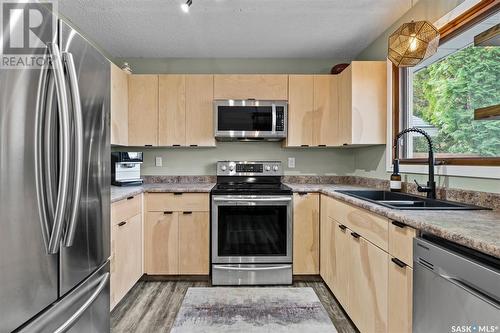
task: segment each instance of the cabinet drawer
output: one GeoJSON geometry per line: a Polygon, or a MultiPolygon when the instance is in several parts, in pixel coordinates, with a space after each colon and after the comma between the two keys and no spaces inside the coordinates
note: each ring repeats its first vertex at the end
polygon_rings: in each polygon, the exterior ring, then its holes
{"type": "Polygon", "coordinates": [[[411,267],[413,267],[413,239],[416,235],[416,230],[413,228],[396,221],[392,221],[389,225],[389,253],[411,267]]]}
{"type": "Polygon", "coordinates": [[[206,193],[148,193],[147,198],[147,211],[175,211],[179,212],[188,211],[209,211],[209,195],[206,193]]]}
{"type": "Polygon", "coordinates": [[[131,196],[126,199],[122,200],[116,202],[111,205],[111,219],[112,225],[114,225],[131,218],[136,215],[141,213],[142,209],[141,210],[142,204],[142,196],[140,193],[139,195],[131,196]]]}
{"type": "Polygon", "coordinates": [[[382,249],[386,251],[388,250],[388,230],[389,220],[380,216],[371,213],[367,211],[341,202],[337,200],[334,200],[329,204],[331,217],[339,223],[345,225],[368,240],[382,249]]]}

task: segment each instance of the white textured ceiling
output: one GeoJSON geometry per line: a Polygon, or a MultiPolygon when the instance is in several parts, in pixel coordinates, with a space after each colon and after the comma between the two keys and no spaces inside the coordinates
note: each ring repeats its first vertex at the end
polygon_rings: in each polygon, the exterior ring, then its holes
{"type": "Polygon", "coordinates": [[[411,7],[411,0],[194,0],[189,13],[183,13],[180,9],[181,0],[59,0],[59,11],[102,48],[114,57],[177,58],[317,58],[352,59],[411,7]]]}

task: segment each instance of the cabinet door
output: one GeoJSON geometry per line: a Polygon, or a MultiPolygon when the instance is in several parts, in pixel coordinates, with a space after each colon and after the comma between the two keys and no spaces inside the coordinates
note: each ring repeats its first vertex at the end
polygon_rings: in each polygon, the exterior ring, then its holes
{"type": "Polygon", "coordinates": [[[112,227],[112,254],[111,289],[111,306],[114,307],[126,294],[134,285],[141,276],[142,272],[142,220],[141,213],[112,227]]]}
{"type": "Polygon", "coordinates": [[[313,145],[318,146],[333,146],[337,145],[337,139],[339,115],[338,108],[338,76],[334,75],[314,75],[314,98],[313,145]]]}
{"type": "Polygon", "coordinates": [[[320,275],[328,286],[333,292],[333,288],[334,282],[332,279],[335,268],[334,248],[335,248],[334,232],[334,228],[336,224],[333,220],[329,218],[327,213],[327,209],[324,209],[328,202],[324,200],[324,196],[321,196],[320,223],[320,275]]]}
{"type": "Polygon", "coordinates": [[[179,256],[178,245],[179,247],[178,228],[178,212],[147,212],[146,218],[145,239],[145,269],[147,274],[163,274],[167,275],[172,274],[179,274],[179,266],[178,262],[179,256]]]}
{"type": "Polygon", "coordinates": [[[214,79],[215,83],[214,88],[214,99],[240,99],[275,100],[288,100],[288,88],[287,75],[215,75],[214,79]]]}
{"type": "Polygon", "coordinates": [[[179,214],[179,274],[196,275],[209,275],[209,255],[210,251],[209,246],[210,242],[209,229],[209,212],[183,212],[179,214]]]}
{"type": "Polygon", "coordinates": [[[347,145],[352,143],[352,65],[349,65],[344,71],[339,74],[338,79],[338,87],[339,97],[338,101],[339,109],[338,142],[339,145],[347,145]]]}
{"type": "Polygon", "coordinates": [[[286,145],[290,147],[297,146],[309,146],[313,144],[313,113],[314,105],[313,103],[314,75],[289,75],[288,124],[288,132],[286,145]]]}
{"type": "Polygon", "coordinates": [[[319,274],[319,195],[316,193],[301,194],[294,194],[293,238],[293,274],[319,274]]]}
{"type": "Polygon", "coordinates": [[[349,304],[349,314],[356,326],[362,333],[375,332],[387,332],[387,312],[388,270],[388,254],[361,237],[356,238],[351,235],[350,244],[350,257],[349,292],[348,296],[349,304]]]}
{"type": "Polygon", "coordinates": [[[333,245],[331,250],[332,252],[332,265],[334,266],[331,279],[333,288],[332,291],[346,311],[349,311],[349,302],[350,276],[351,265],[350,246],[350,230],[342,225],[332,221],[332,231],[333,237],[332,241],[333,245]]]}
{"type": "Polygon", "coordinates": [[[389,262],[388,291],[388,332],[393,333],[412,333],[412,310],[413,280],[413,271],[411,267],[407,266],[401,267],[393,262],[389,262]]]}
{"type": "Polygon", "coordinates": [[[158,143],[158,75],[129,75],[129,117],[128,121],[129,131],[129,140],[128,144],[131,146],[156,146],[158,143]]]}
{"type": "Polygon", "coordinates": [[[186,146],[186,96],[185,75],[159,75],[159,146],[186,146]]]}
{"type": "Polygon", "coordinates": [[[385,61],[353,61],[350,67],[351,85],[351,92],[350,96],[351,102],[350,115],[351,123],[351,144],[384,144],[386,140],[387,95],[387,65],[385,61]]]}
{"type": "Polygon", "coordinates": [[[111,120],[111,145],[121,145],[125,146],[128,145],[128,74],[115,65],[111,63],[111,94],[110,98],[111,120]]]}
{"type": "Polygon", "coordinates": [[[189,146],[215,146],[213,115],[213,75],[186,75],[186,144],[189,146]]]}

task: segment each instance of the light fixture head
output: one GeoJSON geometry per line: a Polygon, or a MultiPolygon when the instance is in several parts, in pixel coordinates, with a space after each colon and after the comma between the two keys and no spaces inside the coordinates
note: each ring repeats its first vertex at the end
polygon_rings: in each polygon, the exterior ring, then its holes
{"type": "Polygon", "coordinates": [[[411,21],[413,22],[405,23],[392,34],[390,35],[388,43],[388,58],[398,67],[411,67],[416,65],[436,52],[439,45],[439,39],[440,35],[438,30],[428,21],[411,21]]]}
{"type": "Polygon", "coordinates": [[[191,5],[192,5],[192,0],[187,0],[187,2],[182,4],[181,3],[181,8],[183,12],[188,13],[191,5]]]}

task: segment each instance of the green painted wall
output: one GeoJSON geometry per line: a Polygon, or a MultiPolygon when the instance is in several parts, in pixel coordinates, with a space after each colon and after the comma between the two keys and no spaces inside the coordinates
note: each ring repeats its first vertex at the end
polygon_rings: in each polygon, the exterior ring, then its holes
{"type": "Polygon", "coordinates": [[[218,142],[216,148],[140,148],[144,153],[144,162],[142,168],[142,175],[215,175],[215,163],[220,160],[276,160],[281,161],[285,167],[285,174],[290,175],[344,175],[354,170],[354,153],[349,149],[315,148],[311,149],[291,148],[282,148],[281,143],[265,142],[254,143],[248,142],[218,142]],[[287,157],[295,157],[296,168],[291,169],[287,167],[287,157]],[[161,156],[163,160],[163,167],[155,167],[155,156],[161,156]]]}
{"type": "MultiPolygon", "coordinates": [[[[412,9],[406,13],[380,36],[368,47],[358,55],[357,60],[385,60],[387,55],[387,44],[388,36],[394,31],[403,23],[413,20],[427,20],[433,23],[444,16],[460,4],[464,2],[463,0],[419,0],[412,9]]],[[[361,176],[376,178],[386,178],[390,176],[386,171],[386,150],[385,146],[358,148],[353,151],[355,163],[355,170],[350,174],[361,176]]],[[[481,178],[459,177],[450,177],[438,176],[437,181],[438,185],[447,187],[500,193],[500,180],[481,178]]],[[[415,174],[404,174],[402,180],[411,181],[415,179],[420,182],[426,182],[427,175],[415,174]]]]}

